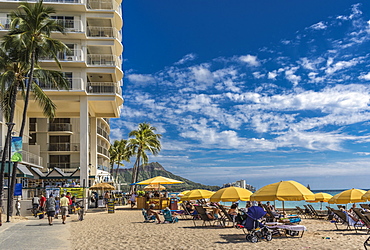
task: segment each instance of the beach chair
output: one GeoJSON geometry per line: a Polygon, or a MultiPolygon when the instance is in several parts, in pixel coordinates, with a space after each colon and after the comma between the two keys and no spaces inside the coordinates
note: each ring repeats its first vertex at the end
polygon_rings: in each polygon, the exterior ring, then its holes
{"type": "Polygon", "coordinates": [[[266,204],[262,204],[263,207],[266,212],[265,219],[266,217],[266,222],[274,222],[278,220],[281,216],[281,215],[276,213],[274,214],[271,210],[266,204]]]}
{"type": "Polygon", "coordinates": [[[362,208],[367,210],[370,211],[370,205],[368,204],[359,204],[361,207],[362,208]]]}
{"type": "Polygon", "coordinates": [[[307,214],[305,210],[304,210],[298,206],[296,206],[297,212],[298,210],[298,215],[300,215],[304,217],[305,218],[307,218],[307,214]]]}
{"type": "MultiPolygon", "coordinates": [[[[218,219],[213,219],[208,216],[205,208],[201,206],[195,206],[195,208],[198,214],[202,221],[203,221],[202,226],[206,226],[208,222],[210,227],[211,226],[212,226],[213,223],[213,227],[218,221],[222,227],[222,224],[220,220],[218,219]]],[[[197,220],[193,220],[193,222],[196,228],[196,224],[195,221],[197,220]]]]}
{"type": "Polygon", "coordinates": [[[311,218],[314,218],[314,215],[311,210],[307,205],[303,205],[305,209],[306,214],[311,218]]]}
{"type": "Polygon", "coordinates": [[[177,217],[172,215],[171,211],[169,209],[165,209],[161,211],[163,212],[162,213],[164,217],[164,222],[167,222],[174,223],[178,222],[178,218],[177,217]]]}
{"type": "Polygon", "coordinates": [[[218,205],[219,208],[222,213],[222,215],[220,219],[222,222],[224,227],[226,227],[226,224],[232,223],[232,227],[235,227],[235,218],[231,217],[230,214],[228,214],[224,206],[222,205],[218,205]]]}
{"type": "Polygon", "coordinates": [[[180,203],[181,208],[184,210],[184,213],[179,215],[185,218],[191,217],[190,218],[190,219],[194,219],[194,216],[196,216],[190,213],[190,212],[186,207],[184,203],[180,203]]]}
{"type": "Polygon", "coordinates": [[[314,217],[318,219],[324,219],[328,217],[328,214],[319,214],[312,205],[308,204],[307,205],[311,211],[314,217]]]}
{"type": "Polygon", "coordinates": [[[156,219],[155,215],[150,216],[148,215],[146,210],[143,208],[142,211],[142,213],[144,217],[144,223],[148,223],[155,222],[156,220],[156,219]]]}
{"type": "Polygon", "coordinates": [[[370,246],[370,235],[364,243],[364,246],[365,250],[368,250],[368,248],[366,247],[370,246]]]}
{"type": "MultiPolygon", "coordinates": [[[[353,210],[356,215],[362,222],[367,229],[367,233],[369,233],[370,229],[370,221],[368,217],[366,217],[363,213],[362,215],[362,210],[359,208],[354,208],[353,210]]],[[[355,228],[357,234],[357,230],[355,226],[355,228]]]]}
{"type": "Polygon", "coordinates": [[[360,220],[356,221],[352,218],[351,218],[347,212],[333,209],[332,211],[334,214],[334,218],[337,220],[332,221],[335,225],[338,231],[338,224],[341,224],[347,226],[346,229],[351,230],[352,230],[351,225],[356,231],[356,228],[361,227],[365,226],[364,225],[360,220]]]}

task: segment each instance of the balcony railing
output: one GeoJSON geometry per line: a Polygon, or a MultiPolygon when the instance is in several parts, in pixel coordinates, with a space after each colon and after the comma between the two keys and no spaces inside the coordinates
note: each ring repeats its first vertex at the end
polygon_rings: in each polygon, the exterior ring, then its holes
{"type": "Polygon", "coordinates": [[[66,169],[75,169],[80,167],[80,163],[78,162],[64,163],[66,162],[61,162],[57,163],[48,163],[48,168],[54,168],[56,167],[62,169],[64,171],[66,169]]]}
{"type": "Polygon", "coordinates": [[[108,149],[105,148],[99,145],[97,147],[97,152],[101,154],[103,154],[109,157],[109,154],[108,149]]]}
{"type": "Polygon", "coordinates": [[[109,82],[89,82],[87,86],[87,92],[90,93],[109,93],[120,94],[120,89],[115,83],[109,82]]]}
{"type": "MultiPolygon", "coordinates": [[[[58,53],[57,58],[60,61],[84,61],[83,51],[80,49],[71,49],[71,50],[63,52],[64,53],[58,53]]],[[[54,58],[50,56],[48,56],[40,58],[41,60],[45,60],[49,61],[50,60],[54,60],[54,58]]]]}
{"type": "Polygon", "coordinates": [[[83,32],[83,25],[81,20],[75,21],[77,20],[57,20],[57,23],[65,28],[65,32],[83,32]]]}
{"type": "Polygon", "coordinates": [[[49,131],[72,131],[72,124],[68,123],[50,123],[49,126],[49,131]]]}
{"type": "Polygon", "coordinates": [[[111,54],[88,54],[87,57],[87,64],[90,65],[102,65],[111,66],[120,65],[118,57],[111,54]]]}
{"type": "Polygon", "coordinates": [[[90,37],[111,37],[116,38],[121,40],[122,39],[121,34],[116,28],[112,27],[106,27],[92,26],[88,26],[87,29],[87,36],[90,37]]]}
{"type": "Polygon", "coordinates": [[[108,133],[103,129],[101,127],[97,127],[97,133],[105,138],[109,141],[109,133],[108,133]]]}
{"type": "MultiPolygon", "coordinates": [[[[83,84],[84,86],[82,78],[67,78],[67,79],[69,82],[69,89],[67,90],[80,90],[84,89],[83,84]]],[[[44,83],[40,82],[39,85],[43,90],[58,90],[58,89],[55,85],[50,83],[44,83]]],[[[63,89],[59,89],[60,90],[65,90],[63,89]]]]}
{"type": "Polygon", "coordinates": [[[49,143],[48,146],[48,151],[80,151],[80,144],[78,143],[49,143]]]}
{"type": "Polygon", "coordinates": [[[117,10],[119,9],[119,5],[116,1],[112,0],[88,0],[87,3],[87,7],[88,9],[103,10],[117,10]]]}
{"type": "Polygon", "coordinates": [[[42,164],[42,157],[39,156],[34,154],[27,151],[24,151],[23,149],[22,154],[22,161],[25,162],[30,163],[32,164],[41,166],[42,164]]]}
{"type": "Polygon", "coordinates": [[[9,27],[10,19],[6,17],[0,17],[0,30],[9,30],[9,27]]]}

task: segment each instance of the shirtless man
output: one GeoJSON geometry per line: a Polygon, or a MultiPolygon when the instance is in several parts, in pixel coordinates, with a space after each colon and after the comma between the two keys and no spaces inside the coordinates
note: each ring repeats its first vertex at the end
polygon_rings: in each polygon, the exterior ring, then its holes
{"type": "Polygon", "coordinates": [[[147,212],[148,216],[150,216],[154,215],[158,221],[158,223],[161,223],[161,221],[159,217],[159,213],[157,211],[153,210],[155,206],[154,204],[150,204],[148,209],[147,212]]]}

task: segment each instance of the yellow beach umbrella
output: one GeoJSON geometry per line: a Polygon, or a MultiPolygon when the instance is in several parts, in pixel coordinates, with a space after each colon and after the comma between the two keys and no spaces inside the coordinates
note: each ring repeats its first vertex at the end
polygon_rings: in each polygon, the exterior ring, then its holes
{"type": "Polygon", "coordinates": [[[275,200],[284,201],[291,201],[310,200],[314,200],[315,198],[314,194],[307,188],[301,184],[295,181],[281,181],[276,183],[270,184],[263,187],[256,191],[251,197],[251,201],[271,201],[275,200]]]}
{"type": "Polygon", "coordinates": [[[365,202],[366,200],[362,198],[366,191],[360,189],[356,189],[352,188],[344,191],[332,197],[328,202],[328,203],[333,204],[345,204],[350,203],[365,202]]]}
{"type": "Polygon", "coordinates": [[[192,190],[186,193],[185,194],[182,198],[181,196],[181,200],[193,200],[206,199],[211,197],[214,193],[214,192],[208,190],[196,189],[194,190],[192,190]]]}
{"type": "Polygon", "coordinates": [[[249,201],[250,197],[253,193],[250,191],[246,189],[237,187],[228,187],[219,190],[210,197],[210,201],[213,202],[220,202],[218,201],[227,202],[235,202],[240,200],[241,201],[249,201]]]}
{"type": "Polygon", "coordinates": [[[370,200],[370,190],[366,192],[362,197],[362,199],[367,200],[367,201],[370,200]]]}
{"type": "Polygon", "coordinates": [[[186,190],[184,191],[183,191],[176,196],[181,197],[183,196],[188,192],[191,190],[186,190]]]}
{"type": "Polygon", "coordinates": [[[166,189],[164,186],[157,184],[152,184],[145,186],[143,189],[146,191],[155,191],[159,189],[159,190],[163,190],[166,189]],[[159,187],[157,186],[159,185],[159,187]]]}
{"type": "Polygon", "coordinates": [[[138,185],[142,185],[159,184],[157,185],[164,184],[179,184],[184,182],[168,178],[166,177],[158,176],[156,177],[155,177],[142,181],[135,183],[138,185]]]}
{"type": "Polygon", "coordinates": [[[317,193],[313,194],[315,195],[315,200],[310,200],[307,202],[319,202],[321,203],[320,208],[321,211],[322,209],[322,203],[324,202],[328,202],[333,196],[327,193],[319,192],[321,193],[317,193]]]}
{"type": "Polygon", "coordinates": [[[89,188],[91,190],[115,190],[115,187],[107,183],[98,183],[94,185],[89,188]]]}
{"type": "Polygon", "coordinates": [[[272,201],[276,200],[283,201],[282,206],[283,204],[283,212],[284,210],[284,201],[292,201],[311,200],[315,199],[314,195],[308,188],[301,184],[295,181],[281,181],[276,183],[270,184],[263,187],[256,191],[250,198],[253,201],[272,201]]]}

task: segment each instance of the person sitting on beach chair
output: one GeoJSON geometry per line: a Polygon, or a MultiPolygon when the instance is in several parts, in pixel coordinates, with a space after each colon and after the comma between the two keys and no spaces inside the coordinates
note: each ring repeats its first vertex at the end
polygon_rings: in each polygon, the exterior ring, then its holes
{"type": "Polygon", "coordinates": [[[147,212],[147,213],[149,217],[151,216],[155,216],[159,224],[160,222],[161,224],[161,221],[159,217],[159,213],[158,212],[154,210],[155,204],[150,204],[148,209],[147,212]]]}
{"type": "Polygon", "coordinates": [[[164,221],[167,222],[173,223],[178,222],[178,218],[176,216],[177,214],[176,213],[172,214],[170,209],[167,206],[162,212],[162,213],[164,217],[164,221]]]}

